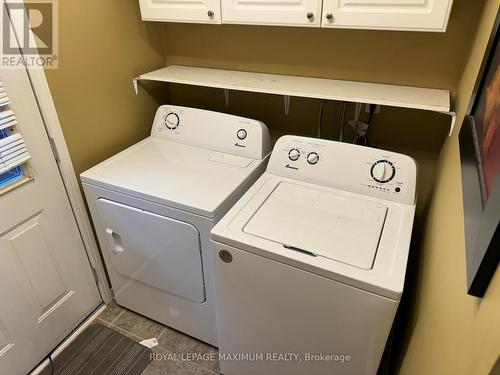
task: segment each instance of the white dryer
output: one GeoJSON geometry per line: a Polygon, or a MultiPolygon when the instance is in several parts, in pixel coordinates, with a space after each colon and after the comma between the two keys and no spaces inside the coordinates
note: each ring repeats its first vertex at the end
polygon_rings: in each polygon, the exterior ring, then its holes
{"type": "Polygon", "coordinates": [[[151,136],[83,173],[81,178],[117,303],[130,309],[211,344],[217,345],[213,275],[213,264],[209,232],[216,223],[264,171],[270,151],[269,133],[265,125],[259,121],[197,109],[166,105],[158,109],[152,129],[151,136]]]}
{"type": "Polygon", "coordinates": [[[409,156],[355,145],[309,138],[286,136],[279,139],[272,154],[266,172],[212,230],[216,286],[217,315],[222,374],[230,375],[376,374],[403,289],[415,208],[416,164],[409,156]]]}

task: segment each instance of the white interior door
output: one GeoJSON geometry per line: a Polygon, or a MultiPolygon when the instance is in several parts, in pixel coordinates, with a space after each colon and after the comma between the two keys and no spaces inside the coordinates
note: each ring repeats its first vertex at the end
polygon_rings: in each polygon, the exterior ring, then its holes
{"type": "Polygon", "coordinates": [[[163,21],[178,22],[201,23],[208,23],[221,24],[220,0],[139,0],[142,19],[148,21],[163,21]]]}
{"type": "Polygon", "coordinates": [[[321,0],[221,0],[222,6],[222,22],[224,23],[291,26],[319,27],[321,18],[321,0]]]}
{"type": "Polygon", "coordinates": [[[378,29],[408,30],[425,31],[446,31],[447,24],[453,1],[454,0],[324,0],[323,5],[323,11],[321,23],[323,27],[378,29]]]}
{"type": "Polygon", "coordinates": [[[0,147],[4,141],[4,147],[0,149],[0,178],[0,374],[25,374],[38,363],[91,312],[99,305],[101,301],[78,229],[51,148],[47,134],[25,69],[0,69],[0,80],[3,84],[4,93],[0,95],[0,113],[7,114],[0,123],[8,125],[2,129],[0,147]],[[18,177],[4,174],[15,171],[8,162],[16,159],[12,156],[22,151],[28,161],[18,166],[18,177]],[[25,141],[22,149],[16,141],[9,146],[9,136],[17,134],[25,141]],[[7,166],[2,170],[2,163],[7,166]],[[12,152],[13,147],[19,151],[12,152]]]}

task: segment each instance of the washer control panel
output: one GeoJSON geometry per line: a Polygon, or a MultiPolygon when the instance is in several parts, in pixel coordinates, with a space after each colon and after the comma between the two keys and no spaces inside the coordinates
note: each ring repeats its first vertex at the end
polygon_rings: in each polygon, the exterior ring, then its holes
{"type": "Polygon", "coordinates": [[[278,140],[271,156],[267,171],[272,174],[336,188],[347,191],[376,197],[403,203],[414,204],[416,192],[416,177],[417,171],[415,161],[406,155],[363,146],[311,138],[292,136],[284,136],[278,140]]]}
{"type": "Polygon", "coordinates": [[[193,108],[165,105],[159,108],[156,114],[151,135],[159,138],[205,148],[212,150],[260,160],[266,157],[271,151],[269,132],[266,126],[260,121],[245,118],[226,114],[193,108]]]}

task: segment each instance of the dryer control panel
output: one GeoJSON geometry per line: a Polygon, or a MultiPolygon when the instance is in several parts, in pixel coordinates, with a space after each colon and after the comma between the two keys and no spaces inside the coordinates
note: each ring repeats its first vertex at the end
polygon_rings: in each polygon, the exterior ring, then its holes
{"type": "Polygon", "coordinates": [[[215,112],[193,108],[169,105],[163,105],[157,110],[151,134],[155,137],[221,152],[260,160],[265,158],[271,151],[269,132],[265,124],[256,120],[215,112]]]}
{"type": "Polygon", "coordinates": [[[368,147],[333,141],[295,136],[284,136],[279,139],[274,148],[266,172],[276,175],[361,194],[407,204],[414,204],[416,197],[416,187],[417,169],[415,161],[406,155],[368,147]]]}

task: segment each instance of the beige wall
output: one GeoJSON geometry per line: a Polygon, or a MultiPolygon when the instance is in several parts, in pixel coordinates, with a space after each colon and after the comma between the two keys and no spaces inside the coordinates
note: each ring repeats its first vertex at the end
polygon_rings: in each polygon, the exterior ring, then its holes
{"type": "MultiPolygon", "coordinates": [[[[66,0],[60,2],[60,69],[46,72],[75,168],[78,173],[132,144],[147,135],[156,105],[166,102],[169,92],[173,103],[217,110],[257,118],[269,125],[275,134],[290,133],[314,135],[319,103],[315,100],[292,98],[290,116],[284,116],[282,97],[232,92],[229,109],[225,107],[222,90],[203,89],[173,85],[156,87],[156,93],[141,89],[139,97],[134,95],[130,81],[133,76],[165,65],[165,59],[169,63],[318,76],[442,87],[453,89],[465,57],[465,51],[482,1],[456,0],[447,34],[425,33],[315,29],[297,28],[182,24],[141,22],[137,0],[66,0]]],[[[375,117],[370,135],[373,145],[408,153],[417,159],[425,176],[420,192],[421,204],[430,192],[434,161],[445,137],[448,125],[446,117],[399,109],[383,109],[381,115],[375,117]]],[[[325,138],[336,139],[339,131],[341,103],[326,103],[323,124],[325,138]]],[[[352,138],[353,133],[346,129],[347,138],[352,138]]]]}
{"type": "MultiPolygon", "coordinates": [[[[465,61],[483,0],[455,0],[447,33],[429,33],[270,27],[239,25],[205,25],[164,23],[163,28],[167,63],[218,68],[377,82],[423,86],[449,89],[454,92],[465,61]]],[[[418,190],[419,196],[418,217],[427,203],[427,199],[431,192],[436,159],[446,137],[449,125],[449,117],[426,112],[386,107],[375,117],[369,135],[372,146],[406,153],[415,158],[419,166],[420,177],[418,190]]],[[[230,104],[226,109],[222,90],[176,85],[170,85],[170,97],[174,104],[198,107],[256,118],[267,124],[275,137],[285,133],[315,136],[316,132],[319,104],[319,100],[292,98],[289,116],[284,116],[283,97],[231,91],[230,104]]],[[[326,102],[323,122],[323,138],[338,139],[342,103],[326,102]]],[[[347,129],[345,133],[348,141],[353,139],[353,132],[347,129]]],[[[351,106],[348,118],[353,118],[351,106]]]]}
{"type": "Polygon", "coordinates": [[[271,27],[236,25],[201,25],[168,23],[164,25],[165,40],[168,64],[189,65],[310,76],[435,87],[448,88],[454,90],[464,63],[465,52],[474,30],[482,2],[477,0],[455,0],[447,32],[443,33],[375,31],[336,29],[271,27]]]}
{"type": "MultiPolygon", "coordinates": [[[[329,30],[271,27],[163,24],[167,63],[230,69],[424,86],[449,89],[456,98],[456,107],[462,119],[467,104],[498,0],[487,0],[488,12],[481,19],[479,35],[474,45],[471,60],[467,61],[484,1],[455,0],[448,31],[443,34],[375,31],[329,30]]],[[[438,164],[437,183],[427,223],[418,220],[412,252],[417,253],[422,240],[421,266],[418,273],[409,272],[409,287],[415,287],[405,307],[412,312],[402,316],[411,339],[402,346],[401,372],[405,374],[465,374],[485,374],[492,367],[500,346],[500,282],[498,273],[485,298],[480,300],[466,295],[465,253],[463,239],[463,220],[457,135],[457,132],[447,141],[438,164]],[[420,240],[420,227],[425,227],[425,236],[420,240]]],[[[423,216],[434,182],[435,163],[445,139],[446,125],[444,118],[428,113],[401,109],[385,108],[375,120],[370,135],[374,145],[407,153],[416,158],[420,166],[419,193],[419,216],[423,216]]],[[[171,85],[170,92],[173,103],[197,106],[261,119],[278,135],[284,132],[315,135],[319,101],[292,98],[290,116],[283,115],[282,97],[277,96],[232,92],[229,109],[225,107],[222,90],[171,85]]],[[[328,139],[337,137],[341,107],[340,103],[328,103],[325,109],[324,134],[328,139]]]]}
{"type": "MultiPolygon", "coordinates": [[[[456,0],[447,32],[443,34],[426,33],[313,29],[297,28],[143,23],[140,19],[137,0],[60,0],[60,70],[46,72],[75,168],[80,172],[146,136],[157,105],[165,101],[169,90],[174,103],[220,110],[258,118],[268,123],[276,133],[287,132],[314,135],[319,101],[292,98],[291,114],[284,117],[282,97],[233,92],[229,109],[225,108],[223,92],[219,90],[180,87],[175,85],[161,87],[156,93],[141,89],[139,97],[134,95],[130,80],[134,76],[169,63],[312,76],[446,88],[457,93],[457,108],[463,117],[493,14],[499,0],[487,0],[489,12],[483,17],[478,38],[464,78],[460,80],[483,0],[456,0]]],[[[465,295],[465,272],[460,179],[457,138],[456,134],[447,141],[440,158],[437,184],[423,240],[423,254],[416,301],[416,325],[401,367],[404,374],[483,374],[491,367],[500,338],[498,319],[500,312],[500,280],[497,274],[484,299],[480,300],[465,295]]],[[[420,162],[420,207],[424,206],[434,181],[435,159],[445,138],[447,124],[442,116],[401,109],[384,109],[376,119],[370,135],[375,145],[409,153],[420,162]]],[[[329,139],[337,136],[341,107],[339,103],[328,103],[325,109],[324,133],[329,139]]]]}
{"type": "Polygon", "coordinates": [[[133,77],[143,72],[164,66],[164,53],[160,25],[141,22],[140,18],[138,0],[64,0],[59,2],[59,70],[46,70],[48,80],[76,172],[78,173],[145,137],[149,132],[157,101],[142,89],[140,96],[135,96],[131,81],[133,77]]]}
{"type": "MultiPolygon", "coordinates": [[[[415,315],[416,323],[401,369],[401,374],[460,375],[487,374],[494,364],[500,352],[500,272],[496,272],[484,298],[480,299],[466,295],[466,271],[461,180],[459,152],[457,131],[446,143],[442,151],[439,163],[436,186],[424,232],[422,254],[415,315]]],[[[496,0],[488,0],[481,18],[477,35],[463,75],[458,86],[457,95],[457,108],[460,124],[465,114],[488,39],[500,1],[496,0]]]]}

